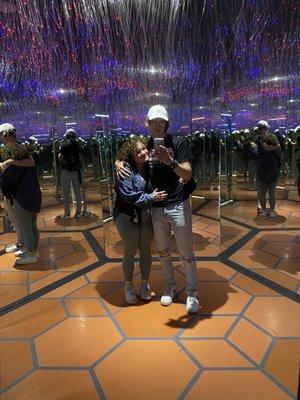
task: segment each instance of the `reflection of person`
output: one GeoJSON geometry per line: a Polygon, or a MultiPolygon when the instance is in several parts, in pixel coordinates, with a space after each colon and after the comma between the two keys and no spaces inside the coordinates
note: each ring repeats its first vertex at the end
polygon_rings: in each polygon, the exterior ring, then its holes
{"type": "Polygon", "coordinates": [[[16,264],[29,264],[38,262],[38,254],[39,234],[37,226],[37,214],[40,210],[41,206],[42,197],[34,161],[23,144],[17,142],[15,128],[9,124],[2,124],[0,127],[1,137],[5,146],[2,150],[2,157],[7,160],[1,164],[0,186],[4,195],[8,200],[7,203],[13,204],[13,210],[16,220],[19,225],[26,247],[26,251],[19,250],[16,244],[15,254],[21,257],[17,259],[16,264]]]}
{"type": "Polygon", "coordinates": [[[128,304],[137,304],[137,297],[132,282],[134,267],[134,258],[138,248],[140,256],[140,265],[142,282],[141,289],[141,299],[146,300],[151,300],[151,292],[149,283],[149,279],[151,264],[151,244],[153,236],[153,231],[151,217],[150,204],[154,201],[161,201],[165,199],[167,195],[164,191],[155,190],[151,192],[149,182],[148,151],[146,147],[147,140],[143,138],[130,138],[124,143],[117,156],[118,160],[126,162],[128,165],[127,169],[131,174],[123,179],[117,178],[116,185],[116,191],[117,195],[114,210],[114,217],[116,222],[116,226],[124,244],[124,256],[122,265],[125,281],[125,299],[128,304]]]}
{"type": "MultiPolygon", "coordinates": [[[[175,275],[171,255],[171,241],[173,232],[183,263],[185,272],[187,296],[186,308],[189,313],[196,313],[199,309],[197,286],[196,264],[193,250],[192,227],[192,216],[189,196],[195,188],[195,183],[192,178],[191,163],[193,156],[185,140],[181,138],[174,138],[168,133],[169,119],[167,111],[162,105],[156,105],[150,108],[147,117],[147,125],[152,135],[147,146],[150,151],[150,177],[152,186],[168,193],[166,201],[152,203],[152,220],[157,246],[166,283],[164,292],[161,298],[161,305],[169,306],[177,294],[175,275]],[[163,140],[164,146],[156,146],[154,141],[158,139],[163,140]],[[184,179],[188,183],[183,183],[180,178],[184,179]]],[[[116,165],[119,173],[127,173],[122,163],[117,162],[116,165]]]]}
{"type": "Polygon", "coordinates": [[[74,191],[76,203],[76,212],[73,218],[79,219],[81,216],[82,201],[81,188],[80,174],[81,170],[80,163],[80,150],[78,142],[76,139],[76,132],[72,129],[68,129],[66,132],[66,137],[67,141],[62,145],[59,151],[58,159],[62,165],[62,170],[61,179],[63,199],[64,211],[63,219],[70,219],[70,211],[69,196],[72,184],[74,191]]]}
{"type": "Polygon", "coordinates": [[[297,166],[300,159],[300,135],[298,136],[297,136],[293,151],[293,170],[295,178],[295,181],[296,185],[299,185],[299,178],[300,180],[299,170],[297,166]]]}
{"type": "Polygon", "coordinates": [[[281,167],[281,156],[280,145],[275,135],[268,134],[269,126],[266,121],[260,121],[258,124],[259,135],[258,140],[258,149],[257,172],[257,183],[258,199],[261,206],[261,215],[273,218],[278,215],[275,210],[276,202],[276,189],[281,167]],[[266,210],[266,197],[267,191],[269,195],[270,210],[266,210]]]}

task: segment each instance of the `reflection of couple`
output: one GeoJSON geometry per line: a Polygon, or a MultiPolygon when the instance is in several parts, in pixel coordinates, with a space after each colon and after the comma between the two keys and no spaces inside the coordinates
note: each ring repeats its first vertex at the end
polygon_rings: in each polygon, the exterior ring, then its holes
{"type": "Polygon", "coordinates": [[[142,280],[141,291],[141,299],[146,300],[151,300],[151,292],[148,280],[151,266],[151,244],[154,230],[155,237],[161,264],[165,278],[165,290],[160,301],[162,305],[166,306],[170,305],[177,294],[175,275],[171,257],[171,241],[173,232],[179,252],[183,262],[185,272],[187,297],[186,306],[187,312],[194,313],[198,311],[199,307],[197,288],[196,263],[193,250],[192,229],[192,218],[190,202],[190,195],[195,188],[195,184],[192,176],[190,163],[193,157],[187,144],[182,138],[174,138],[167,133],[169,122],[167,110],[162,105],[157,105],[150,108],[147,117],[147,125],[152,136],[148,142],[144,138],[138,137],[129,139],[119,151],[116,164],[118,175],[116,187],[117,194],[114,213],[117,228],[124,243],[125,252],[122,265],[125,278],[125,301],[130,304],[137,304],[137,297],[132,282],[134,266],[134,257],[138,247],[140,255],[140,264],[142,280]],[[163,138],[164,145],[157,146],[154,138],[163,138]],[[150,160],[157,158],[160,161],[155,163],[150,160]],[[149,150],[153,157],[149,158],[149,150]]]}

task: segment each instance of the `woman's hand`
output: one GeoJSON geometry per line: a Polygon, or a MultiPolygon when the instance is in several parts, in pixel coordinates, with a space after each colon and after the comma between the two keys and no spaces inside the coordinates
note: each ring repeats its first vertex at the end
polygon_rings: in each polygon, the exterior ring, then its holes
{"type": "Polygon", "coordinates": [[[154,201],[163,201],[167,198],[168,194],[164,191],[158,191],[158,189],[155,189],[152,194],[154,195],[154,201]]]}
{"type": "Polygon", "coordinates": [[[119,179],[125,179],[125,178],[130,176],[131,174],[131,172],[126,169],[126,165],[128,168],[129,164],[123,161],[118,161],[118,159],[115,163],[115,167],[117,176],[119,179]]]}
{"type": "Polygon", "coordinates": [[[3,171],[11,165],[13,164],[13,160],[12,159],[8,159],[10,160],[7,160],[1,164],[1,167],[2,171],[3,171]]]}

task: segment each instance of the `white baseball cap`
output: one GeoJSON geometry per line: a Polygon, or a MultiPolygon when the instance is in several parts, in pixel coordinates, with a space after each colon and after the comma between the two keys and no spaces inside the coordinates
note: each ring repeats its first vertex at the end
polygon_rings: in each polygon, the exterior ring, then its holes
{"type": "Polygon", "coordinates": [[[258,123],[258,127],[259,129],[262,128],[269,129],[269,125],[267,121],[264,120],[260,120],[258,123]]]}
{"type": "Polygon", "coordinates": [[[33,137],[35,136],[30,136],[29,139],[31,141],[37,142],[38,141],[37,138],[33,137]]]}
{"type": "Polygon", "coordinates": [[[8,123],[4,123],[0,125],[0,133],[9,132],[16,133],[16,129],[15,128],[12,124],[8,123]]]}
{"type": "Polygon", "coordinates": [[[164,121],[169,121],[168,113],[165,107],[161,105],[155,105],[151,107],[148,112],[147,117],[150,120],[152,120],[156,118],[160,118],[166,120],[164,121]]]}

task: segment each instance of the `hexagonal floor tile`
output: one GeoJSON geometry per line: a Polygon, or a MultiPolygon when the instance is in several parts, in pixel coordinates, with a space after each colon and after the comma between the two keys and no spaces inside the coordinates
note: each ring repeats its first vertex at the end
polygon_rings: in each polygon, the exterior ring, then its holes
{"type": "Polygon", "coordinates": [[[292,392],[296,395],[298,389],[300,350],[300,339],[298,340],[278,340],[273,347],[268,359],[265,365],[265,370],[269,372],[286,387],[292,392]]]}
{"type": "Polygon", "coordinates": [[[265,252],[261,250],[245,250],[237,250],[229,259],[233,261],[242,266],[250,269],[257,268],[271,268],[277,263],[278,257],[265,252]]]}
{"type": "Polygon", "coordinates": [[[159,399],[170,400],[178,398],[180,394],[196,372],[197,368],[183,351],[172,341],[130,341],[125,343],[117,349],[95,368],[95,372],[100,381],[106,396],[109,400],[128,399],[136,400],[140,399],[155,400],[159,399]],[[132,359],[132,363],[127,361],[132,359]]]}
{"type": "Polygon", "coordinates": [[[230,282],[236,285],[242,289],[254,295],[260,296],[263,295],[269,295],[280,296],[280,294],[267,287],[240,273],[238,273],[230,282]]]}
{"type": "Polygon", "coordinates": [[[102,265],[87,274],[86,275],[91,282],[122,282],[124,281],[124,277],[122,268],[121,263],[109,263],[102,265]]]}
{"type": "Polygon", "coordinates": [[[262,297],[260,298],[255,298],[245,314],[247,317],[273,335],[281,337],[299,336],[300,328],[300,319],[294,317],[300,314],[300,305],[297,303],[285,297],[262,297]]]}
{"type": "Polygon", "coordinates": [[[297,288],[299,281],[296,279],[287,274],[276,269],[253,269],[253,271],[257,274],[262,276],[267,279],[280,285],[292,291],[293,291],[297,288]]]}
{"type": "Polygon", "coordinates": [[[29,341],[4,341],[6,340],[0,342],[1,366],[1,387],[3,390],[8,386],[18,379],[23,375],[30,371],[33,367],[31,352],[31,347],[29,341]]]}
{"type": "Polygon", "coordinates": [[[0,308],[5,306],[15,301],[24,297],[28,294],[27,286],[25,285],[13,285],[9,284],[11,285],[0,285],[0,291],[1,295],[0,300],[0,308]]]}
{"type": "Polygon", "coordinates": [[[3,395],[3,400],[55,400],[81,400],[84,398],[90,400],[98,400],[99,398],[91,377],[88,371],[36,371],[9,390],[3,395]]]}
{"type": "Polygon", "coordinates": [[[117,314],[116,317],[120,325],[129,337],[172,337],[177,333],[179,329],[185,327],[190,318],[187,315],[184,307],[182,304],[174,303],[168,307],[162,307],[158,301],[153,301],[147,304],[140,303],[136,306],[126,307],[117,314]]]}
{"type": "Polygon", "coordinates": [[[78,299],[66,299],[65,302],[69,310],[71,316],[75,316],[79,317],[84,316],[106,316],[107,314],[105,310],[98,299],[90,298],[92,299],[84,299],[80,298],[78,299]]]}
{"type": "Polygon", "coordinates": [[[270,344],[272,339],[253,325],[242,318],[229,336],[228,339],[237,346],[245,353],[257,363],[260,364],[260,363],[270,344]]]}
{"type": "Polygon", "coordinates": [[[185,330],[181,336],[183,338],[203,338],[203,337],[207,338],[211,337],[215,338],[219,337],[220,338],[224,336],[236,319],[238,317],[232,316],[220,316],[214,315],[209,317],[203,316],[197,317],[197,323],[192,324],[188,327],[185,330]]]}
{"type": "Polygon", "coordinates": [[[39,365],[44,366],[89,366],[119,342],[122,338],[110,319],[103,317],[71,317],[35,339],[37,353],[39,365]]]}
{"type": "Polygon", "coordinates": [[[199,341],[191,340],[182,340],[182,344],[187,348],[200,363],[204,368],[209,367],[250,367],[253,365],[248,361],[237,351],[227,343],[223,340],[203,340],[199,341]]]}
{"type": "Polygon", "coordinates": [[[1,317],[1,334],[2,338],[29,338],[38,334],[42,331],[65,318],[65,315],[63,307],[59,300],[51,299],[37,299],[1,317]]]}
{"type": "Polygon", "coordinates": [[[291,400],[289,396],[259,371],[204,371],[200,377],[186,397],[187,400],[213,400],[231,400],[235,399],[252,400],[260,399],[261,400],[291,400]]]}
{"type": "Polygon", "coordinates": [[[286,242],[283,247],[276,242],[274,243],[267,243],[263,248],[265,251],[277,256],[281,258],[298,258],[299,260],[299,266],[300,264],[300,256],[299,243],[295,242],[286,242]]]}
{"type": "Polygon", "coordinates": [[[64,257],[75,252],[72,244],[70,244],[64,243],[66,244],[55,244],[41,247],[40,250],[40,255],[39,259],[42,260],[47,259],[56,260],[60,258],[64,257]]]}

